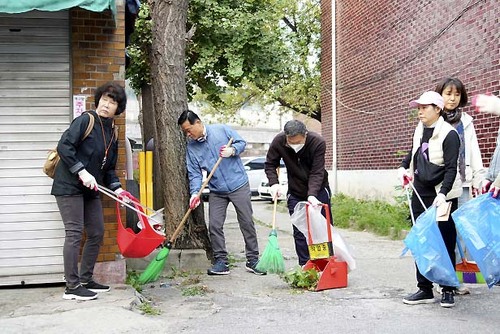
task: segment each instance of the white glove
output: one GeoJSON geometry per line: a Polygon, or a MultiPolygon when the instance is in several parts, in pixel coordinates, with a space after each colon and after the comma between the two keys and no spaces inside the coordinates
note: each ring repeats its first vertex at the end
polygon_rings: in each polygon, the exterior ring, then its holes
{"type": "Polygon", "coordinates": [[[488,192],[492,184],[492,182],[487,179],[484,179],[481,183],[480,194],[484,194],[488,192]]]}
{"type": "Polygon", "coordinates": [[[120,187],[114,191],[115,195],[121,200],[127,203],[131,203],[132,202],[131,197],[132,196],[129,192],[125,190],[120,187]]]}
{"type": "Polygon", "coordinates": [[[444,194],[440,193],[439,193],[434,200],[433,203],[434,206],[438,207],[443,204],[446,203],[446,196],[444,194]]]}
{"type": "Polygon", "coordinates": [[[472,102],[472,104],[475,108],[477,112],[484,112],[489,113],[500,116],[500,98],[496,97],[497,96],[480,94],[478,95],[473,97],[472,102]]]}
{"type": "Polygon", "coordinates": [[[82,170],[78,172],[79,178],[82,182],[84,186],[97,191],[97,183],[95,177],[89,173],[86,169],[82,169],[82,170]]]}
{"type": "Polygon", "coordinates": [[[197,194],[193,194],[190,199],[189,206],[191,210],[193,210],[199,206],[200,202],[200,198],[197,194]]]}
{"type": "Polygon", "coordinates": [[[324,204],[318,200],[315,196],[309,196],[307,199],[307,200],[310,204],[314,206],[320,205],[324,204]]]}
{"type": "Polygon", "coordinates": [[[282,193],[282,190],[280,184],[273,184],[270,188],[270,193],[273,200],[280,197],[282,193]]]}
{"type": "Polygon", "coordinates": [[[228,158],[229,157],[234,156],[236,151],[234,147],[224,145],[220,147],[219,152],[219,156],[224,158],[228,158]]]}
{"type": "Polygon", "coordinates": [[[403,187],[406,187],[412,179],[412,178],[408,171],[403,167],[399,167],[397,171],[398,179],[403,187]]]}
{"type": "Polygon", "coordinates": [[[497,198],[498,194],[500,193],[500,174],[499,174],[496,179],[492,182],[490,188],[489,187],[489,192],[493,192],[492,197],[497,198]]]}

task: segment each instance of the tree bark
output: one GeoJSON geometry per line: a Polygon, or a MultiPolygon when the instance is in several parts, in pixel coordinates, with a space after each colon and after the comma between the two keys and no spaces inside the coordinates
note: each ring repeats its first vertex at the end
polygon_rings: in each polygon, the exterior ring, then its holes
{"type": "MultiPolygon", "coordinates": [[[[185,157],[186,147],[186,139],[177,123],[178,116],[188,108],[187,100],[185,64],[186,27],[188,0],[169,1],[161,0],[150,0],[153,35],[152,47],[150,57],[152,75],[153,111],[156,129],[154,141],[160,167],[165,209],[165,217],[167,238],[172,235],[174,230],[179,224],[188,208],[189,194],[185,157]]],[[[182,232],[174,243],[174,248],[202,248],[206,250],[208,259],[212,257],[212,253],[204,217],[203,205],[200,205],[191,215],[182,232]]]]}

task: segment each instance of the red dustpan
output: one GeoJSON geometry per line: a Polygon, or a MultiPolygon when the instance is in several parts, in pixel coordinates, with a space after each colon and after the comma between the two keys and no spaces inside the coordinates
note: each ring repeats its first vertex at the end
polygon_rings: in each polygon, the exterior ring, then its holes
{"type": "Polygon", "coordinates": [[[137,199],[132,198],[132,204],[136,209],[145,215],[138,214],[138,218],[144,228],[140,232],[136,233],[130,228],[125,228],[122,223],[120,211],[120,206],[118,202],[116,204],[118,227],[117,234],[117,240],[118,246],[122,255],[129,258],[141,258],[148,255],[161,244],[165,241],[166,237],[156,231],[151,225],[147,217],[144,213],[142,206],[139,205],[137,199]]]}
{"type": "MultiPolygon", "coordinates": [[[[155,220],[150,216],[146,215],[144,212],[144,208],[136,198],[130,195],[130,202],[124,202],[115,195],[113,191],[102,186],[98,185],[98,190],[116,201],[117,221],[117,244],[122,255],[129,258],[140,258],[145,257],[165,241],[166,238],[164,234],[155,230],[148,220],[155,220]],[[138,216],[139,222],[142,228],[137,234],[130,228],[125,228],[121,220],[120,205],[121,204],[133,210],[138,216]]],[[[161,211],[161,210],[155,212],[155,214],[161,211]]]]}

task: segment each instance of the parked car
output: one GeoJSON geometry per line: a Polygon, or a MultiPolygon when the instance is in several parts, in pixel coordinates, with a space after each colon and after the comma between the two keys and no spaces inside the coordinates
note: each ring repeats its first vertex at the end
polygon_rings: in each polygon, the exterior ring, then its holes
{"type": "MultiPolygon", "coordinates": [[[[264,169],[264,165],[266,158],[265,156],[252,156],[250,157],[242,157],[241,159],[248,176],[250,188],[253,196],[259,196],[259,187],[263,179],[267,180],[267,178],[264,169]]],[[[204,199],[208,199],[209,189],[205,188],[202,196],[204,199]]],[[[281,164],[281,169],[285,168],[284,161],[281,164]]],[[[204,178],[206,177],[206,173],[204,171],[204,178]]]]}
{"type": "MultiPolygon", "coordinates": [[[[281,186],[281,193],[279,197],[278,196],[278,200],[286,200],[286,194],[288,190],[288,185],[287,172],[286,168],[282,167],[280,168],[279,181],[279,182],[281,186]]],[[[270,200],[272,201],[273,199],[270,192],[270,188],[267,177],[264,177],[261,181],[261,182],[258,188],[259,197],[266,200],[270,200]]]]}

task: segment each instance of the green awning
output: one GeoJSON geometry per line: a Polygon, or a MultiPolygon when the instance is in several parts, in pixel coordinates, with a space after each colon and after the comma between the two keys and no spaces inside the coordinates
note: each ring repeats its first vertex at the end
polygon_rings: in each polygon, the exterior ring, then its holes
{"type": "Polygon", "coordinates": [[[9,13],[18,13],[27,12],[32,10],[47,11],[58,11],[68,9],[74,7],[80,7],[84,9],[96,12],[101,12],[110,9],[115,17],[116,11],[116,7],[115,0],[13,0],[1,1],[0,8],[0,12],[9,13]]]}

